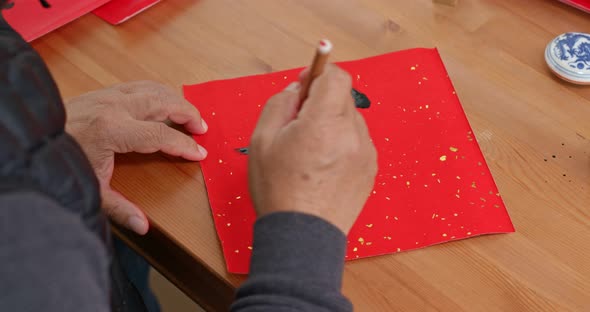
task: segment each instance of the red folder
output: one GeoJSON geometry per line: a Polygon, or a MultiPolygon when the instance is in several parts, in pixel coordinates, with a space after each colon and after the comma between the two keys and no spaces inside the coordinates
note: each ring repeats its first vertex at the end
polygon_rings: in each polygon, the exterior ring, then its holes
{"type": "Polygon", "coordinates": [[[20,1],[14,1],[14,6],[10,9],[4,10],[3,12],[7,22],[29,42],[46,34],[68,23],[108,2],[110,0],[78,0],[74,1],[68,0],[50,0],[51,8],[43,8],[38,0],[22,0],[20,1]]]}
{"type": "Polygon", "coordinates": [[[124,22],[156,4],[161,0],[113,0],[92,12],[99,17],[111,24],[116,25],[124,22]]]}
{"type": "MultiPolygon", "coordinates": [[[[349,235],[346,259],[350,260],[410,250],[484,234],[513,232],[514,228],[448,75],[436,49],[412,49],[355,61],[338,63],[353,76],[353,87],[368,96],[372,103],[370,108],[360,110],[366,121],[378,154],[379,170],[373,192],[349,235]]],[[[208,133],[194,138],[209,150],[208,158],[201,163],[214,221],[223,250],[228,271],[235,273],[248,273],[252,244],[252,233],[255,214],[248,191],[247,165],[248,157],[235,151],[236,148],[247,147],[258,117],[267,99],[297,79],[300,68],[276,73],[210,82],[184,87],[185,97],[199,109],[209,125],[208,133]]]]}

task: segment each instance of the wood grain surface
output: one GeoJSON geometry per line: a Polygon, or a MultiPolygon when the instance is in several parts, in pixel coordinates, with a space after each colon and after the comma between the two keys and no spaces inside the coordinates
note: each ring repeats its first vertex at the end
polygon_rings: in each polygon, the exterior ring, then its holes
{"type": "MultiPolygon", "coordinates": [[[[160,81],[180,90],[181,85],[286,69],[309,64],[317,39],[327,37],[335,43],[332,61],[350,60],[413,47],[438,47],[517,229],[515,234],[486,236],[436,246],[416,251],[349,262],[344,277],[344,292],[353,302],[357,311],[590,311],[590,148],[590,88],[569,84],[554,77],[544,63],[543,52],[547,43],[558,34],[569,31],[589,31],[590,16],[553,0],[540,1],[518,0],[509,1],[459,0],[456,6],[435,4],[430,0],[200,0],[167,0],[118,27],[111,26],[92,15],[88,15],[34,42],[34,46],[47,61],[65,98],[123,81],[146,79],[160,81]]],[[[233,290],[243,281],[243,277],[227,274],[210,213],[199,165],[159,154],[149,155],[121,155],[118,159],[113,186],[143,208],[152,222],[151,234],[143,238],[120,232],[162,272],[195,300],[211,311],[222,311],[230,304],[233,290]]]]}

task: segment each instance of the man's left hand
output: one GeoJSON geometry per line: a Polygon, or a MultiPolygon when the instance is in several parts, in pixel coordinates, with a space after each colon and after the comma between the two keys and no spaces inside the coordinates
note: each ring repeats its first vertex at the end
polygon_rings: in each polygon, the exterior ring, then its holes
{"type": "Polygon", "coordinates": [[[148,219],[138,207],[110,187],[114,166],[114,153],[126,153],[130,152],[151,153],[158,151],[196,161],[204,159],[207,154],[206,150],[195,142],[191,137],[166,125],[164,121],[169,120],[175,123],[184,125],[187,131],[193,134],[204,134],[207,130],[207,125],[202,119],[198,110],[172,89],[154,82],[142,81],[116,85],[109,88],[85,94],[67,101],[65,105],[67,113],[66,131],[74,137],[82,147],[89,159],[99,180],[103,210],[113,221],[142,235],[148,231],[148,219]]]}

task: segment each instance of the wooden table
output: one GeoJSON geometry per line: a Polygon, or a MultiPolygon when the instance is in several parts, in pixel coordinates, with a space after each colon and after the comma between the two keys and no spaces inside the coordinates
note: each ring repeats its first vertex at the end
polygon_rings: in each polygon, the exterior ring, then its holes
{"type": "MultiPolygon", "coordinates": [[[[514,234],[486,236],[435,246],[421,250],[351,262],[346,265],[344,292],[361,311],[590,311],[590,164],[588,139],[590,135],[590,87],[579,87],[560,81],[549,72],[543,58],[544,47],[554,36],[567,31],[589,31],[590,16],[554,1],[507,1],[459,0],[458,6],[433,5],[432,0],[300,0],[294,1],[248,0],[165,1],[121,26],[111,27],[91,14],[33,43],[47,62],[66,98],[108,85],[129,80],[150,79],[164,82],[180,90],[181,85],[239,76],[269,72],[308,64],[313,45],[319,38],[328,37],[337,45],[332,59],[336,61],[355,59],[418,46],[438,47],[518,231],[514,234]]],[[[224,310],[232,300],[233,292],[244,278],[226,273],[220,247],[213,225],[199,164],[155,154],[119,156],[113,184],[117,189],[144,208],[152,223],[150,234],[142,238],[123,233],[127,240],[150,260],[154,266],[196,301],[209,310],[224,310]]]]}

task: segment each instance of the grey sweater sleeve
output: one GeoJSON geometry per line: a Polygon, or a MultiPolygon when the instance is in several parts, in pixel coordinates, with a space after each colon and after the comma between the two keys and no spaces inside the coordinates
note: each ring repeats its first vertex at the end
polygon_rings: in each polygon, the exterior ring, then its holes
{"type": "Polygon", "coordinates": [[[275,312],[290,311],[352,311],[352,304],[341,294],[342,279],[346,242],[346,238],[342,232],[331,224],[317,217],[304,214],[282,212],[265,216],[256,222],[254,232],[254,245],[249,278],[238,290],[236,300],[230,309],[235,312],[271,311],[275,312]]]}
{"type": "Polygon", "coordinates": [[[35,311],[54,312],[82,311],[89,312],[106,312],[110,309],[109,304],[108,259],[104,244],[84,224],[79,216],[63,208],[53,200],[36,192],[17,191],[0,195],[0,306],[2,311],[12,311],[31,312],[35,311]]]}

